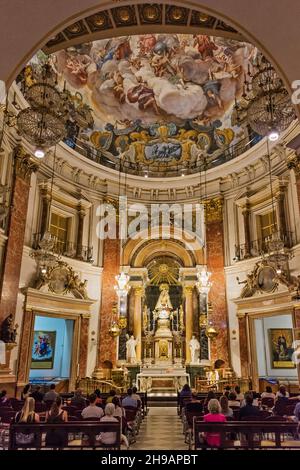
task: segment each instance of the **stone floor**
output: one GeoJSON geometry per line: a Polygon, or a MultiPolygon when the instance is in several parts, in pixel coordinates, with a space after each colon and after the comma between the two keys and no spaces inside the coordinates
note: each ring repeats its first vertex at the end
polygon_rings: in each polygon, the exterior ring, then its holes
{"type": "Polygon", "coordinates": [[[184,442],[184,436],[182,432],[182,423],[177,414],[177,407],[150,407],[147,417],[145,417],[141,425],[140,431],[137,437],[136,443],[130,446],[130,449],[135,450],[188,450],[188,446],[184,442]]]}

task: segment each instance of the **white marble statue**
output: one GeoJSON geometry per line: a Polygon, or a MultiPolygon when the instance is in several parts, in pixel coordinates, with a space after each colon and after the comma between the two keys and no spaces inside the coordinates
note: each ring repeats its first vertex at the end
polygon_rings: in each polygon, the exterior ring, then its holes
{"type": "Polygon", "coordinates": [[[199,363],[200,345],[199,341],[198,341],[194,335],[193,335],[189,343],[190,350],[191,354],[191,363],[193,364],[197,364],[199,363]]]}
{"type": "Polygon", "coordinates": [[[136,363],[137,358],[136,353],[136,345],[138,344],[138,340],[133,337],[135,336],[132,335],[127,339],[126,344],[126,355],[127,363],[131,363],[132,364],[136,363]]]}

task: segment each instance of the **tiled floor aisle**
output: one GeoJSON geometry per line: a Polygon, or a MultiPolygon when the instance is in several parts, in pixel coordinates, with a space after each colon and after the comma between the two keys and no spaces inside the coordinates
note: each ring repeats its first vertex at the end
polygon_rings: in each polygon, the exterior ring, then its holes
{"type": "Polygon", "coordinates": [[[177,414],[177,407],[150,407],[147,417],[143,420],[136,443],[129,447],[133,450],[187,450],[188,446],[184,442],[184,436],[182,433],[182,423],[177,414]]]}

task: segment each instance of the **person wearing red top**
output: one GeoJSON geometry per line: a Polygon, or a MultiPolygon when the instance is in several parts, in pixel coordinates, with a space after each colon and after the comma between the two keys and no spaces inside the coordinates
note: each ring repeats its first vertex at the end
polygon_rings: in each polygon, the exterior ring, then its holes
{"type": "MultiPolygon", "coordinates": [[[[209,413],[204,416],[204,422],[226,422],[226,418],[221,412],[221,407],[219,401],[216,399],[211,399],[208,404],[208,409],[209,413]]],[[[208,445],[212,447],[220,447],[221,443],[221,438],[219,433],[206,433],[206,437],[205,438],[208,445]]]]}

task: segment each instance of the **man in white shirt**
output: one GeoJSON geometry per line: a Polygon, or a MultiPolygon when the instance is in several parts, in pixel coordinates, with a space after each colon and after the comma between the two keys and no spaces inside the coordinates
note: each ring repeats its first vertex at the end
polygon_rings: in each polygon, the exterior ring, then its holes
{"type": "Polygon", "coordinates": [[[95,418],[99,418],[100,419],[104,414],[103,410],[99,407],[96,405],[96,401],[97,397],[96,394],[91,394],[89,398],[89,402],[90,402],[89,406],[85,407],[82,411],[81,415],[83,419],[95,418]]]}

